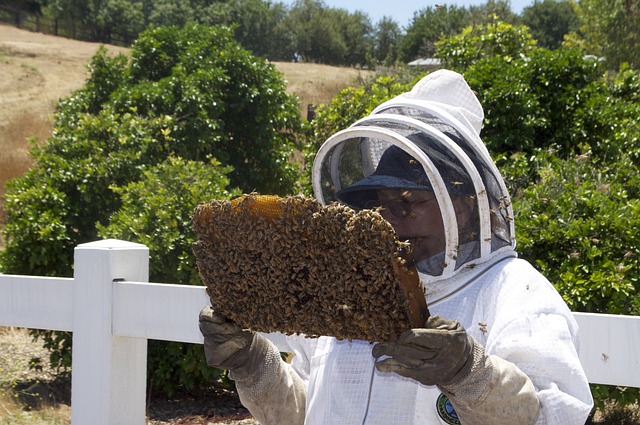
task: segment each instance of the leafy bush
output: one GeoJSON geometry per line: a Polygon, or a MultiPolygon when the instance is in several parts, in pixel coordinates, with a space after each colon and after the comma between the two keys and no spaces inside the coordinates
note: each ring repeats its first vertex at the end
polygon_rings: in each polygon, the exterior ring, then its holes
{"type": "Polygon", "coordinates": [[[530,52],[536,48],[536,42],[531,35],[528,27],[520,25],[516,26],[496,19],[486,24],[467,27],[458,35],[441,39],[436,44],[435,56],[441,59],[445,67],[463,71],[483,58],[488,57],[500,58],[507,62],[527,56],[530,52]]]}
{"type": "MultiPolygon", "coordinates": [[[[111,187],[115,194],[121,197],[123,205],[111,218],[107,226],[97,225],[99,236],[139,242],[145,244],[150,249],[150,274],[153,282],[179,283],[197,285],[201,284],[191,247],[196,238],[191,226],[191,215],[196,205],[204,200],[215,199],[224,199],[239,195],[239,191],[227,191],[229,167],[222,167],[215,159],[209,163],[190,161],[170,156],[163,163],[144,171],[142,179],[120,187],[111,187]]],[[[220,371],[207,367],[202,345],[185,344],[170,342],[149,341],[148,373],[154,388],[159,388],[170,394],[180,388],[189,390],[205,387],[214,379],[220,377],[220,371]]]]}
{"type": "Polygon", "coordinates": [[[540,153],[546,160],[540,161],[539,180],[522,191],[514,201],[515,207],[519,251],[523,257],[533,259],[537,267],[553,282],[572,310],[602,313],[640,315],[640,275],[639,260],[640,236],[633,230],[640,222],[640,200],[629,197],[627,187],[636,187],[640,182],[640,174],[637,166],[624,156],[612,166],[596,165],[594,159],[587,154],[564,160],[547,153],[540,153]],[[623,175],[634,175],[633,179],[625,179],[623,175]]]}
{"type": "MultiPolygon", "coordinates": [[[[533,157],[520,156],[513,161],[503,162],[502,172],[508,176],[515,175],[518,170],[530,173],[532,167],[537,178],[535,182],[526,187],[520,187],[514,199],[514,208],[519,255],[533,263],[555,286],[573,311],[634,315],[640,315],[640,267],[639,260],[640,236],[636,230],[640,222],[640,201],[636,193],[640,180],[640,170],[627,154],[622,154],[613,164],[607,165],[590,155],[581,155],[562,160],[550,152],[541,151],[533,157]],[[530,167],[526,166],[527,158],[531,159],[530,167]]],[[[604,410],[606,400],[615,400],[620,408],[640,400],[640,389],[597,385],[591,385],[597,409],[604,410]]]]}
{"type": "MultiPolygon", "coordinates": [[[[147,244],[151,250],[150,277],[152,281],[190,284],[199,283],[190,247],[193,237],[189,226],[190,214],[198,201],[228,197],[238,192],[230,186],[245,191],[285,194],[295,192],[300,167],[290,160],[303,126],[295,100],[285,93],[285,83],[273,66],[242,49],[233,39],[230,29],[193,26],[182,28],[156,28],[143,34],[133,48],[130,62],[123,56],[110,58],[102,48],[90,62],[91,74],[86,86],[58,104],[53,135],[43,146],[33,149],[35,165],[27,174],[9,183],[6,197],[7,223],[4,229],[6,246],[0,257],[0,268],[6,273],[71,277],[74,246],[106,236],[117,237],[147,244]]],[[[200,351],[180,345],[160,349],[155,342],[150,351],[149,371],[157,388],[170,392],[180,385],[190,388],[210,377],[200,351]]],[[[70,338],[65,333],[39,332],[51,352],[53,367],[70,366],[70,338]]]]}
{"type": "Polygon", "coordinates": [[[564,158],[591,148],[596,151],[601,144],[612,137],[613,100],[603,77],[604,73],[597,61],[585,59],[581,51],[564,49],[555,50],[535,49],[527,57],[506,61],[500,57],[485,58],[468,67],[465,76],[476,92],[485,109],[485,125],[483,129],[483,140],[493,152],[531,152],[540,148],[552,148],[564,158]]]}

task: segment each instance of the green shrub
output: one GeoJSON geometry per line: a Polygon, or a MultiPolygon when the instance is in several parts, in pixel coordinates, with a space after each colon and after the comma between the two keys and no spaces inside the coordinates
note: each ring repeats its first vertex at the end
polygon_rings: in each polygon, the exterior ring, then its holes
{"type": "Polygon", "coordinates": [[[528,56],[530,52],[536,48],[536,42],[531,35],[528,27],[521,25],[513,25],[496,19],[485,24],[470,26],[464,29],[460,34],[450,37],[445,37],[437,42],[435,56],[441,59],[445,67],[464,71],[482,59],[487,57],[498,58],[506,62],[528,56]]]}
{"type": "MultiPolygon", "coordinates": [[[[600,158],[590,152],[564,159],[558,157],[553,150],[538,150],[531,154],[501,154],[497,158],[513,197],[519,256],[530,261],[553,283],[572,310],[611,314],[640,315],[640,269],[639,259],[640,237],[636,230],[640,224],[640,202],[638,195],[640,172],[636,158],[640,152],[637,146],[637,136],[629,137],[634,129],[627,127],[611,135],[610,146],[620,146],[617,156],[604,155],[600,158]]],[[[620,408],[640,400],[640,389],[598,385],[592,385],[592,392],[598,409],[604,412],[605,402],[613,399],[620,408]]]]}
{"type": "Polygon", "coordinates": [[[473,63],[465,72],[465,77],[476,93],[485,110],[485,123],[482,134],[484,142],[492,152],[532,152],[537,149],[553,149],[557,155],[565,158],[591,149],[595,151],[603,142],[610,139],[613,133],[612,121],[615,101],[606,85],[603,71],[597,61],[586,59],[581,51],[564,49],[554,50],[536,49],[529,52],[527,58],[518,58],[508,61],[500,57],[489,57],[473,63]]]}
{"type": "Polygon", "coordinates": [[[564,160],[544,153],[545,161],[540,161],[539,180],[526,188],[514,200],[514,211],[516,215],[518,250],[523,257],[534,261],[536,266],[552,281],[572,310],[579,311],[616,314],[640,315],[640,259],[638,255],[640,244],[640,236],[635,230],[640,224],[640,200],[630,197],[626,188],[640,185],[640,169],[625,156],[611,166],[600,165],[588,154],[564,160]],[[618,177],[626,174],[635,175],[633,180],[618,177]]]}
{"type": "MultiPolygon", "coordinates": [[[[99,237],[136,241],[144,244],[150,249],[150,280],[154,282],[176,283],[201,285],[191,246],[197,239],[191,227],[191,215],[198,202],[211,199],[226,199],[239,195],[239,191],[227,191],[229,167],[222,167],[215,159],[209,163],[189,161],[169,156],[163,163],[144,171],[142,179],[122,187],[112,187],[113,192],[120,196],[123,202],[121,209],[112,216],[107,226],[97,225],[99,237]]],[[[149,341],[148,374],[154,387],[170,393],[180,388],[189,390],[205,387],[220,375],[220,371],[207,367],[202,345],[149,341]]]]}

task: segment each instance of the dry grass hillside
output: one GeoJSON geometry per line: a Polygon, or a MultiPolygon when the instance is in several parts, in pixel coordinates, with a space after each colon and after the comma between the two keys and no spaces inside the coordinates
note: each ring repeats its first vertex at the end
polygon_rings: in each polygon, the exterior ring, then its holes
{"type": "MultiPolygon", "coordinates": [[[[0,122],[0,197],[5,193],[5,182],[25,172],[31,164],[28,154],[30,146],[28,140],[34,138],[41,142],[48,138],[53,127],[52,115],[57,101],[83,86],[88,75],[86,66],[99,47],[99,43],[89,43],[22,30],[6,25],[0,25],[0,122]]],[[[350,68],[341,68],[316,64],[279,62],[274,64],[288,82],[288,91],[300,97],[301,113],[306,114],[307,103],[326,103],[341,89],[358,79],[368,77],[368,72],[350,68]]],[[[116,46],[106,46],[112,54],[127,53],[128,49],[116,46]]],[[[0,213],[0,226],[4,223],[0,213]]],[[[0,198],[0,211],[3,205],[0,198]]]]}
{"type": "MultiPolygon", "coordinates": [[[[31,163],[28,153],[30,147],[29,140],[33,138],[41,142],[49,137],[53,127],[52,115],[57,101],[83,86],[88,75],[86,66],[99,47],[99,44],[82,42],[22,30],[0,24],[0,115],[0,196],[4,195],[6,181],[22,174],[30,167],[31,163]]],[[[107,46],[114,54],[128,51],[122,47],[107,46]]],[[[0,199],[0,212],[4,204],[0,199]]],[[[0,226],[4,222],[0,218],[0,226]]]]}

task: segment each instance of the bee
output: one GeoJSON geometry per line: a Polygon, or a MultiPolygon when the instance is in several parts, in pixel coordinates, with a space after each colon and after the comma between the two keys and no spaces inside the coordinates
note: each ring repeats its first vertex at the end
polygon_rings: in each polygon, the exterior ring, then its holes
{"type": "Polygon", "coordinates": [[[487,332],[487,323],[485,322],[478,322],[479,328],[482,334],[485,335],[487,332]]]}

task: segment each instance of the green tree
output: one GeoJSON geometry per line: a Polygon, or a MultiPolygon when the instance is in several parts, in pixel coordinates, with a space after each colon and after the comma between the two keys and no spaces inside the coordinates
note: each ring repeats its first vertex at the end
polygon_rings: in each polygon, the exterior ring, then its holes
{"type": "Polygon", "coordinates": [[[194,20],[194,10],[189,3],[181,0],[155,0],[152,5],[148,14],[148,23],[153,26],[177,26],[181,27],[194,20]]]}
{"type": "Polygon", "coordinates": [[[500,56],[479,60],[467,68],[465,75],[476,92],[485,109],[485,125],[483,131],[483,140],[495,152],[531,152],[538,148],[552,148],[563,158],[582,152],[586,146],[603,155],[613,134],[613,128],[611,112],[615,110],[612,97],[607,92],[603,78],[603,71],[598,62],[584,58],[581,51],[562,49],[551,51],[544,49],[533,49],[526,58],[506,59],[500,56]]]}
{"type": "Polygon", "coordinates": [[[316,62],[338,65],[342,64],[348,48],[335,19],[336,13],[330,11],[322,1],[316,0],[297,0],[290,11],[288,21],[295,38],[296,49],[302,56],[305,61],[316,62]]]}
{"type": "Polygon", "coordinates": [[[37,0],[0,0],[0,6],[4,6],[9,8],[28,11],[31,13],[39,13],[43,4],[37,0]]]}
{"type": "Polygon", "coordinates": [[[295,99],[287,95],[282,75],[268,62],[256,58],[234,41],[228,29],[192,25],[180,30],[173,28],[161,28],[147,32],[136,43],[128,73],[128,85],[113,95],[113,106],[119,112],[128,112],[134,107],[137,113],[158,116],[171,115],[175,121],[169,130],[173,142],[171,149],[184,158],[202,160],[211,153],[224,164],[234,166],[230,182],[244,190],[283,194],[291,191],[296,180],[296,167],[288,162],[293,152],[296,131],[302,129],[295,99]]]}
{"type": "Polygon", "coordinates": [[[293,36],[295,48],[305,61],[347,66],[362,65],[366,64],[373,49],[373,27],[368,16],[362,12],[350,13],[344,9],[327,7],[322,0],[297,0],[289,12],[286,22],[293,36]]]}
{"type": "Polygon", "coordinates": [[[536,155],[537,181],[521,190],[516,203],[516,219],[519,224],[518,233],[519,252],[526,258],[535,259],[536,266],[554,283],[572,310],[614,314],[640,315],[639,258],[635,253],[640,244],[640,237],[634,232],[629,232],[628,228],[634,228],[640,208],[640,201],[637,196],[630,196],[629,187],[634,193],[639,182],[640,171],[627,155],[622,155],[612,163],[608,164],[589,154],[584,154],[561,160],[550,152],[539,151],[536,155]]]}
{"type": "MultiPolygon", "coordinates": [[[[529,260],[553,283],[572,310],[613,314],[640,315],[639,251],[640,239],[635,231],[640,205],[638,190],[640,171],[629,155],[622,153],[612,163],[607,163],[588,153],[561,160],[547,151],[538,151],[534,157],[523,155],[513,156],[503,163],[503,175],[513,175],[516,164],[520,163],[524,169],[533,169],[537,179],[514,196],[514,206],[519,256],[529,260]]],[[[592,384],[592,392],[597,408],[604,411],[606,401],[616,401],[619,407],[636,403],[640,398],[640,390],[636,388],[622,388],[592,384]]],[[[637,157],[637,146],[631,149],[637,157]]]]}
{"type": "Polygon", "coordinates": [[[402,35],[399,24],[389,17],[385,16],[375,25],[374,34],[374,38],[373,55],[377,63],[381,63],[388,66],[393,64],[397,61],[399,46],[402,35]]]}
{"type": "MultiPolygon", "coordinates": [[[[136,38],[139,32],[143,30],[146,24],[146,19],[143,0],[48,0],[42,2],[43,8],[43,13],[54,18],[63,18],[85,27],[89,29],[91,41],[97,41],[111,43],[129,44],[136,38]]],[[[68,34],[75,37],[77,34],[68,34]]]]}
{"type": "Polygon", "coordinates": [[[367,55],[371,52],[373,43],[372,39],[373,33],[373,28],[368,15],[358,11],[350,14],[345,10],[338,9],[333,11],[338,28],[345,43],[346,47],[345,57],[342,63],[349,66],[358,65],[365,65],[367,61],[367,55]]]}
{"type": "Polygon", "coordinates": [[[482,25],[465,27],[460,34],[444,39],[437,43],[435,56],[440,57],[446,67],[461,70],[467,69],[470,65],[484,57],[501,57],[507,61],[526,56],[535,48],[536,43],[526,26],[516,26],[497,20],[482,25]]]}
{"type": "Polygon", "coordinates": [[[399,48],[400,59],[405,62],[409,62],[417,58],[425,58],[434,57],[436,42],[444,37],[448,37],[458,33],[469,24],[469,13],[466,9],[455,6],[443,5],[445,6],[428,7],[415,13],[413,18],[406,30],[406,34],[401,40],[399,48]]]}
{"type": "Polygon", "coordinates": [[[483,25],[497,20],[516,25],[517,17],[512,10],[508,0],[489,0],[485,3],[477,6],[473,5],[468,8],[470,16],[471,14],[470,25],[483,25]]]}
{"type": "Polygon", "coordinates": [[[272,30],[272,38],[268,41],[270,45],[268,56],[269,59],[273,60],[290,61],[295,59],[296,48],[295,43],[295,36],[289,25],[290,21],[288,20],[289,10],[280,3],[272,4],[270,11],[272,16],[271,19],[275,26],[272,30]]]}
{"type": "Polygon", "coordinates": [[[96,40],[108,43],[116,43],[128,44],[134,41],[137,36],[145,27],[145,22],[141,1],[119,0],[106,0],[101,2],[97,1],[93,3],[97,6],[92,11],[92,21],[96,34],[96,40]]]}
{"type": "Polygon", "coordinates": [[[636,70],[640,65],[640,0],[582,0],[577,4],[576,12],[582,24],[581,31],[584,36],[587,52],[605,58],[610,69],[617,70],[624,62],[628,63],[636,70]]]}
{"type": "Polygon", "coordinates": [[[531,6],[525,7],[522,13],[522,23],[529,27],[533,38],[537,40],[539,46],[550,49],[555,49],[561,46],[565,35],[571,32],[578,32],[580,24],[579,20],[569,2],[565,0],[544,0],[540,1],[535,1],[531,6]]]}
{"type": "Polygon", "coordinates": [[[291,60],[294,53],[290,31],[285,31],[284,21],[286,17],[286,10],[281,3],[272,4],[261,0],[232,0],[227,3],[230,9],[229,20],[225,23],[235,26],[235,35],[237,40],[247,49],[256,55],[274,60],[291,60]]]}
{"type": "MultiPolygon", "coordinates": [[[[4,273],[63,276],[71,276],[74,246],[103,236],[119,234],[136,242],[143,240],[152,247],[151,281],[194,283],[193,261],[188,248],[190,235],[186,222],[196,199],[205,201],[212,197],[228,197],[226,186],[237,187],[243,192],[256,191],[283,195],[293,193],[299,172],[290,158],[302,124],[295,100],[287,95],[281,75],[266,61],[255,57],[239,46],[229,29],[190,25],[182,29],[164,27],[144,32],[132,49],[130,62],[124,56],[108,57],[104,48],[92,59],[90,77],[85,87],[60,103],[56,113],[54,134],[45,145],[34,150],[35,165],[27,174],[9,183],[6,195],[7,223],[4,229],[6,246],[0,257],[0,267],[4,273]]],[[[174,363],[162,355],[181,356],[183,348],[150,352],[150,363],[168,367],[153,370],[155,385],[170,392],[176,384],[172,379],[180,375],[185,385],[208,380],[202,374],[205,368],[186,363],[174,363]]],[[[69,337],[49,333],[44,335],[56,367],[69,365],[69,337]]]]}
{"type": "Polygon", "coordinates": [[[225,25],[229,27],[231,21],[232,7],[228,2],[219,2],[198,2],[193,6],[194,14],[194,20],[201,24],[211,26],[225,25]]]}
{"type": "Polygon", "coordinates": [[[582,51],[561,48],[554,51],[536,47],[526,26],[514,26],[501,22],[495,22],[485,25],[466,28],[462,34],[440,41],[437,54],[447,66],[465,72],[465,77],[476,91],[485,111],[483,138],[490,149],[496,152],[531,152],[539,148],[552,148],[563,158],[580,153],[587,146],[603,155],[612,135],[611,112],[613,108],[612,98],[605,89],[603,77],[604,71],[599,62],[584,57],[582,51]]]}
{"type": "MultiPolygon", "coordinates": [[[[196,238],[191,226],[191,216],[196,205],[204,200],[232,198],[240,192],[227,190],[229,183],[227,175],[232,168],[221,166],[215,159],[209,162],[189,161],[176,157],[168,157],[165,161],[144,171],[141,179],[122,186],[112,186],[112,191],[122,199],[123,206],[110,218],[108,225],[97,225],[99,237],[135,241],[145,244],[150,250],[150,274],[153,282],[178,283],[196,285],[201,284],[191,247],[196,238]]],[[[191,389],[207,387],[213,379],[220,378],[222,372],[208,367],[205,362],[203,347],[199,345],[170,342],[149,341],[148,373],[154,388],[159,388],[170,394],[180,388],[191,389]]]]}
{"type": "Polygon", "coordinates": [[[82,24],[87,22],[90,14],[89,9],[89,3],[85,0],[48,0],[42,7],[42,11],[45,16],[49,16],[55,19],[64,19],[82,24]]]}

